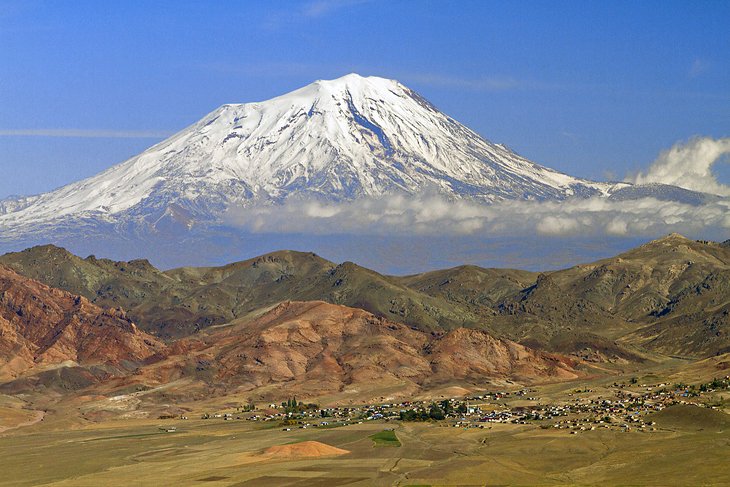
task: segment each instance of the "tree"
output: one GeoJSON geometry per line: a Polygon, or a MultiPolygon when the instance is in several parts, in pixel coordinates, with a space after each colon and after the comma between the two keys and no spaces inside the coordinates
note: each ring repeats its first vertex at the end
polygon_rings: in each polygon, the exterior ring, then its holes
{"type": "Polygon", "coordinates": [[[408,410],[400,412],[400,419],[403,421],[425,421],[429,419],[429,413],[424,409],[420,409],[418,410],[408,410]]]}
{"type": "Polygon", "coordinates": [[[432,403],[429,410],[429,418],[435,420],[441,420],[445,419],[444,411],[438,406],[434,403],[432,403]]]}
{"type": "Polygon", "coordinates": [[[445,414],[452,414],[454,410],[452,404],[450,400],[442,400],[440,404],[441,409],[443,410],[445,414]]]}

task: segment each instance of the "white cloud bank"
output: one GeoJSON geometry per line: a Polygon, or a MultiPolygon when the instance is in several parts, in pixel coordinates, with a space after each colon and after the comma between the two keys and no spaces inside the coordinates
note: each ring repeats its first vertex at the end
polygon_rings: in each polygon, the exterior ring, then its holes
{"type": "Polygon", "coordinates": [[[395,195],[378,199],[368,198],[352,202],[327,204],[314,201],[297,201],[278,206],[243,208],[229,211],[229,223],[255,233],[295,233],[325,235],[331,234],[404,235],[460,235],[513,236],[534,234],[555,236],[578,235],[610,235],[619,236],[652,235],[675,232],[691,235],[702,233],[705,228],[713,228],[727,234],[730,230],[730,199],[721,199],[699,206],[649,198],[625,201],[614,201],[604,198],[576,199],[560,202],[513,201],[487,205],[466,201],[448,201],[437,195],[408,196],[395,195]]]}
{"type": "Polygon", "coordinates": [[[562,236],[579,235],[650,236],[673,232],[696,235],[714,234],[726,239],[730,236],[730,188],[719,183],[710,171],[713,164],[730,151],[730,139],[705,139],[694,139],[684,145],[676,145],[661,155],[646,172],[635,177],[634,182],[672,184],[690,189],[722,195],[700,205],[655,199],[650,197],[630,200],[614,200],[603,197],[584,199],[576,198],[563,201],[508,201],[487,205],[465,200],[448,200],[439,194],[427,193],[413,196],[398,194],[380,198],[365,198],[349,202],[331,203],[309,200],[290,201],[282,205],[231,209],[228,214],[228,223],[254,233],[292,233],[322,235],[342,234],[369,235],[473,235],[486,237],[531,235],[562,236]]]}
{"type": "Polygon", "coordinates": [[[692,190],[730,197],[730,186],[719,183],[712,171],[713,165],[721,160],[723,156],[730,154],[730,137],[718,139],[708,138],[696,138],[684,144],[676,144],[671,148],[661,153],[645,173],[640,173],[629,180],[637,184],[656,183],[670,184],[692,190]]]}

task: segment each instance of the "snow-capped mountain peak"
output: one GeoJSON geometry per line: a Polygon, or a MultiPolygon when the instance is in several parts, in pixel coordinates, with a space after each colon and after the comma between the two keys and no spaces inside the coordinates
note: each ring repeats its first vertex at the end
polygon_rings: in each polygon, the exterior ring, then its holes
{"type": "Polygon", "coordinates": [[[39,196],[0,203],[0,225],[8,228],[28,223],[46,223],[71,217],[116,222],[132,219],[156,220],[170,213],[190,215],[190,219],[216,221],[229,206],[281,202],[292,197],[314,197],[337,201],[396,192],[415,193],[431,187],[452,198],[471,198],[487,202],[505,199],[556,199],[607,193],[610,185],[580,180],[530,162],[501,145],[491,143],[443,113],[418,94],[394,80],[350,74],[334,80],[320,80],[289,93],[263,102],[223,105],[194,124],[132,158],[97,175],[39,196]]]}

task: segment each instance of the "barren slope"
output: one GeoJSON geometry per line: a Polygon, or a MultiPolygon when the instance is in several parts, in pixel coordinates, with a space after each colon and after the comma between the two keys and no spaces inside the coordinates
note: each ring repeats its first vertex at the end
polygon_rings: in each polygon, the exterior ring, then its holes
{"type": "Polygon", "coordinates": [[[136,325],[119,309],[102,309],[89,302],[86,298],[55,289],[24,277],[5,267],[0,266],[0,379],[8,380],[36,367],[52,366],[67,363],[88,365],[95,364],[110,364],[124,367],[143,361],[163,349],[164,345],[156,339],[137,329],[136,325]]]}
{"type": "Polygon", "coordinates": [[[240,320],[231,325],[209,329],[205,333],[179,341],[170,348],[168,359],[145,368],[142,373],[146,378],[161,380],[192,378],[209,386],[225,384],[228,390],[259,391],[273,384],[286,385],[276,389],[279,395],[296,394],[309,396],[398,385],[403,391],[427,388],[446,383],[480,383],[492,379],[515,379],[527,382],[546,380],[565,380],[577,377],[572,360],[536,351],[510,341],[497,339],[483,331],[460,329],[438,334],[423,332],[373,315],[363,310],[316,301],[282,303],[252,321],[240,320]]]}

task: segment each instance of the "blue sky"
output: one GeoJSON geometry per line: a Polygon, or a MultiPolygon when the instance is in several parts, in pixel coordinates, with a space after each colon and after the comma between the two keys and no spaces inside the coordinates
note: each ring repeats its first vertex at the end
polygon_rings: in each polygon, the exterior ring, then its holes
{"type": "MultiPolygon", "coordinates": [[[[445,2],[413,1],[197,2],[0,0],[0,196],[38,193],[90,175],[130,157],[223,104],[268,99],[321,78],[334,78],[351,72],[395,78],[424,95],[445,112],[495,142],[504,143],[534,161],[581,177],[619,179],[650,164],[660,151],[694,136],[730,137],[730,1],[683,2],[445,2]]],[[[730,181],[726,163],[718,168],[721,180],[730,181]]]]}

